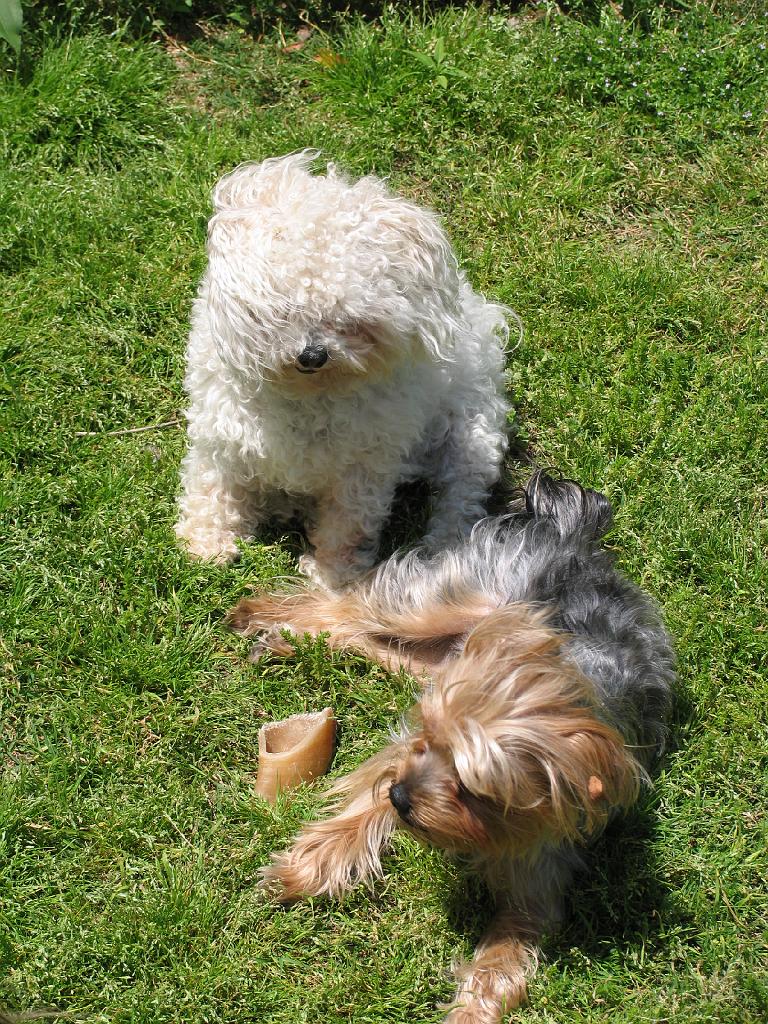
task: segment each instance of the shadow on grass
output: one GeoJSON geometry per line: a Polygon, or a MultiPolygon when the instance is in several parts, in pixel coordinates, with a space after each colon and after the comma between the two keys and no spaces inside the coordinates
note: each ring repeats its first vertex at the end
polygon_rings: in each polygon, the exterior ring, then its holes
{"type": "Polygon", "coordinates": [[[640,806],[613,822],[585,856],[585,871],[578,875],[566,901],[566,912],[563,929],[545,940],[542,949],[549,960],[562,968],[583,964],[584,957],[596,960],[609,959],[616,950],[628,955],[634,949],[651,951],[661,948],[672,918],[679,914],[670,901],[668,889],[661,879],[652,850],[656,836],[657,820],[653,808],[640,806]]]}
{"type": "MultiPolygon", "coordinates": [[[[305,27],[331,32],[351,16],[376,22],[392,4],[383,0],[273,0],[252,0],[248,3],[225,0],[153,0],[138,3],[133,0],[114,0],[90,5],[72,0],[38,0],[25,10],[24,38],[28,49],[35,50],[34,42],[53,28],[63,36],[95,30],[124,33],[135,38],[172,36],[185,43],[208,36],[211,24],[226,27],[233,25],[259,39],[279,30],[286,35],[305,27]]],[[[689,8],[688,0],[622,0],[618,5],[612,0],[562,0],[558,8],[562,13],[586,22],[598,23],[605,10],[650,32],[656,16],[680,14],[689,8]]],[[[530,5],[529,0],[489,0],[488,10],[512,18],[537,20],[546,16],[543,9],[530,5]]],[[[430,17],[456,5],[454,0],[432,0],[428,3],[401,0],[394,5],[401,16],[430,17]]]]}
{"type": "MultiPolygon", "coordinates": [[[[543,937],[540,948],[546,961],[559,971],[575,973],[584,967],[585,960],[610,960],[617,952],[627,957],[634,951],[652,954],[664,947],[667,934],[682,922],[679,911],[672,903],[668,889],[661,880],[651,851],[655,837],[656,819],[652,808],[639,807],[612,823],[598,841],[584,853],[584,869],[578,873],[566,899],[563,927],[557,932],[543,937]]],[[[474,947],[481,939],[495,915],[495,902],[478,877],[467,876],[453,894],[446,907],[450,926],[474,947]]]]}
{"type": "MultiPolygon", "coordinates": [[[[108,32],[122,32],[137,38],[172,35],[178,40],[188,42],[207,37],[212,25],[227,27],[233,25],[260,38],[279,29],[286,35],[306,26],[325,31],[333,31],[343,19],[352,16],[375,22],[391,4],[384,0],[253,0],[240,2],[229,0],[150,0],[115,0],[89,5],[73,0],[37,0],[25,13],[25,37],[42,35],[55,27],[62,35],[99,29],[108,32]]],[[[402,15],[428,16],[455,5],[455,0],[433,0],[429,3],[402,1],[396,5],[402,15]]],[[[515,0],[511,3],[497,0],[488,6],[509,13],[525,9],[528,0],[515,0]]],[[[597,11],[606,0],[576,0],[571,6],[590,15],[592,7],[597,11]]]]}

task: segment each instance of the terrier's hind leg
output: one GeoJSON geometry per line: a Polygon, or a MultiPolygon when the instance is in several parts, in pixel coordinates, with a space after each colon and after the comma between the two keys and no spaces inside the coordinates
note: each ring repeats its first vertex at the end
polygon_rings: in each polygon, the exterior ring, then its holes
{"type": "Polygon", "coordinates": [[[380,652],[367,635],[371,625],[355,594],[350,591],[338,594],[324,590],[307,588],[285,593],[267,594],[243,599],[227,614],[227,624],[247,637],[263,634],[259,639],[258,648],[278,654],[291,655],[294,649],[280,634],[285,629],[298,635],[307,634],[314,636],[327,632],[329,646],[339,649],[353,649],[376,657],[380,652]]]}

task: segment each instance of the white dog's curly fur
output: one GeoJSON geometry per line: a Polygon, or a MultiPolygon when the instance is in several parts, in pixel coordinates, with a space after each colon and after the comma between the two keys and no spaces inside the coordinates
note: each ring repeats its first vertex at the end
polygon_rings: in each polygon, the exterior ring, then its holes
{"type": "Polygon", "coordinates": [[[192,555],[225,563],[238,555],[237,540],[248,538],[266,517],[303,514],[315,557],[304,557],[302,568],[326,585],[339,585],[359,575],[373,563],[397,483],[423,476],[433,481],[440,492],[427,532],[426,542],[434,548],[458,541],[481,516],[487,492],[498,478],[506,442],[502,344],[509,309],[487,301],[471,288],[435,215],[391,193],[380,179],[370,176],[352,182],[329,164],[326,175],[313,175],[309,168],[318,153],[308,151],[240,166],[220,180],[213,193],[214,214],[209,224],[208,263],[193,309],[187,356],[189,448],[184,460],[177,534],[192,555]]]}

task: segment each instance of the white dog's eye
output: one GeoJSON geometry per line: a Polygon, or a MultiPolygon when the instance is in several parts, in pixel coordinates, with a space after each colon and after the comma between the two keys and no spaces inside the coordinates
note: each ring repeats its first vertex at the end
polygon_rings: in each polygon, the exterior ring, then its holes
{"type": "Polygon", "coordinates": [[[346,338],[357,338],[371,343],[374,339],[374,335],[368,325],[357,323],[345,324],[336,328],[337,335],[346,338]]]}

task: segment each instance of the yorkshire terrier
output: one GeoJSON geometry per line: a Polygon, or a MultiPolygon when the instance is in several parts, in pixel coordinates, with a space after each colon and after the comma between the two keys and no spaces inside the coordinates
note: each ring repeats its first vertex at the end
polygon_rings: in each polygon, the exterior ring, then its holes
{"type": "Polygon", "coordinates": [[[580,860],[577,847],[598,834],[615,812],[632,805],[664,745],[676,667],[672,647],[653,601],[617,571],[600,541],[611,520],[611,504],[600,494],[537,471],[507,515],[480,521],[464,544],[431,557],[419,551],[393,556],[353,589],[337,594],[308,590],[244,600],[229,614],[232,626],[248,636],[263,632],[257,651],[293,652],[283,632],[326,634],[331,647],[362,652],[391,669],[403,667],[422,677],[423,693],[395,741],[331,788],[334,816],[305,826],[290,849],[277,855],[263,873],[264,883],[283,902],[307,895],[341,896],[353,884],[382,874],[380,854],[395,827],[459,856],[486,880],[497,904],[497,915],[470,962],[460,968],[450,1024],[491,1024],[525,998],[526,980],[535,970],[537,938],[561,919],[564,893],[580,860]]]}

